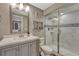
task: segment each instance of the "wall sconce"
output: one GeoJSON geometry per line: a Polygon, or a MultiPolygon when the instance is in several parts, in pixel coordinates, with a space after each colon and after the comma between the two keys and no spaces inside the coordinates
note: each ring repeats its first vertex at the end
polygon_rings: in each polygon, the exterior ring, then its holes
{"type": "Polygon", "coordinates": [[[28,5],[27,4],[25,11],[28,12],[29,12],[30,9],[28,5]]]}
{"type": "Polygon", "coordinates": [[[22,3],[19,5],[19,9],[22,10],[23,10],[24,7],[22,3]]]}
{"type": "Polygon", "coordinates": [[[15,8],[16,7],[16,3],[11,3],[12,7],[15,8]]]}

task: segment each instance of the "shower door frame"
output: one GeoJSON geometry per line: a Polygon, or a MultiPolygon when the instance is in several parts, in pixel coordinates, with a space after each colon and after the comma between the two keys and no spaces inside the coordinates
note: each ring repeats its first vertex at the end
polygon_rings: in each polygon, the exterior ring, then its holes
{"type": "MultiPolygon", "coordinates": [[[[61,21],[60,16],[61,16],[60,13],[60,9],[62,8],[55,9],[57,10],[57,16],[58,20],[57,29],[58,33],[57,31],[57,52],[60,53],[60,47],[61,49],[60,44],[60,38],[61,32],[60,28],[61,30],[60,19],[61,21]]],[[[46,45],[46,30],[45,29],[46,27],[44,25],[44,35],[45,33],[44,45],[46,45]]],[[[46,26],[46,20],[44,21],[45,23],[46,26]]],[[[45,18],[46,18],[46,17],[45,16],[45,18]]]]}
{"type": "MultiPolygon", "coordinates": [[[[57,24],[56,28],[57,26],[57,32],[58,30],[57,35],[57,51],[59,54],[60,48],[60,44],[59,46],[60,42],[59,44],[60,40],[60,26],[59,28],[60,24],[60,15],[59,8],[55,10],[57,10],[57,16],[58,20],[57,24]]],[[[44,28],[44,35],[45,39],[44,40],[44,45],[46,45],[46,28],[45,30],[46,26],[45,28],[46,22],[46,15],[45,18],[44,23],[45,21],[44,28]]]]}

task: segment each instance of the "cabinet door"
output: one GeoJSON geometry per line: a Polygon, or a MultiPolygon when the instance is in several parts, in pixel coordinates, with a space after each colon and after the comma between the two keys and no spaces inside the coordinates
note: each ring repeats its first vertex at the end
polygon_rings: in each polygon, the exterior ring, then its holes
{"type": "Polygon", "coordinates": [[[16,45],[15,47],[7,48],[2,50],[2,56],[17,56],[18,52],[18,47],[16,45]]]}
{"type": "Polygon", "coordinates": [[[28,56],[29,54],[29,48],[28,43],[26,44],[22,44],[24,45],[19,46],[19,55],[22,56],[28,56]]]}
{"type": "Polygon", "coordinates": [[[29,54],[31,56],[37,56],[37,52],[36,41],[29,43],[30,44],[29,47],[29,51],[30,49],[29,54]]]}

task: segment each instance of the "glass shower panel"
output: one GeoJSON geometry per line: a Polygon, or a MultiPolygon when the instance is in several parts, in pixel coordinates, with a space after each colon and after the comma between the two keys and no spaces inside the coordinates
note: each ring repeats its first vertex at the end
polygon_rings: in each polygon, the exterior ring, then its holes
{"type": "Polygon", "coordinates": [[[60,12],[60,27],[61,25],[60,30],[61,30],[60,33],[60,53],[64,55],[79,55],[79,4],[76,4],[72,5],[72,6],[60,9],[59,8],[60,12]]]}
{"type": "Polygon", "coordinates": [[[58,13],[57,9],[55,12],[51,13],[51,14],[46,16],[45,25],[45,33],[46,37],[45,35],[46,42],[46,46],[47,45],[51,48],[53,48],[51,49],[57,51],[57,40],[58,28],[57,29],[58,21],[58,15],[57,11],[58,13]]]}

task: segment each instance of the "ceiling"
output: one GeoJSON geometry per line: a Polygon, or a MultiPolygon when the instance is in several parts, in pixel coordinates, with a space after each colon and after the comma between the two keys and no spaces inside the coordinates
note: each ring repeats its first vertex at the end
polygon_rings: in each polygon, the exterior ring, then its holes
{"type": "Polygon", "coordinates": [[[43,10],[47,9],[47,8],[53,4],[55,3],[30,3],[30,4],[43,10]]]}

